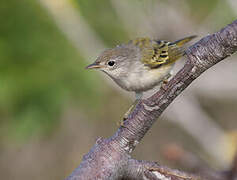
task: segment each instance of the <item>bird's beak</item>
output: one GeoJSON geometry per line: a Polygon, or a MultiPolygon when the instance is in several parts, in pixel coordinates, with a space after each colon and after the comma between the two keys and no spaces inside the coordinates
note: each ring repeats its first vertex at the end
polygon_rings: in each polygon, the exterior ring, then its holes
{"type": "Polygon", "coordinates": [[[86,69],[97,69],[102,68],[102,65],[99,64],[95,62],[91,64],[86,67],[86,69]]]}

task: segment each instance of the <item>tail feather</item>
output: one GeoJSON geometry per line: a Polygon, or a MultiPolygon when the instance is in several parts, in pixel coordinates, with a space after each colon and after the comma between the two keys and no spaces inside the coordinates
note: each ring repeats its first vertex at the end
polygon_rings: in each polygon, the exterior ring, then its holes
{"type": "Polygon", "coordinates": [[[197,37],[198,36],[194,35],[192,36],[186,37],[176,41],[171,44],[174,44],[178,46],[181,47],[185,44],[192,40],[193,39],[197,37]]]}
{"type": "Polygon", "coordinates": [[[185,47],[183,47],[185,43],[186,44],[187,43],[196,37],[198,36],[188,36],[190,37],[186,37],[182,39],[178,40],[174,42],[169,45],[169,51],[168,49],[169,54],[169,58],[168,63],[171,64],[169,63],[174,63],[176,61],[181,57],[185,55],[185,47]]]}

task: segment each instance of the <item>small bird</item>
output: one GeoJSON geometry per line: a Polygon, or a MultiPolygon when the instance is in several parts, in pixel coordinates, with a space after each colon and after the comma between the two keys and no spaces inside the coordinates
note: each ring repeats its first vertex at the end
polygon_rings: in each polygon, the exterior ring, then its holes
{"type": "Polygon", "coordinates": [[[128,91],[134,91],[136,94],[136,99],[140,99],[142,97],[142,93],[162,83],[162,82],[166,82],[171,75],[171,71],[173,68],[176,61],[181,57],[185,55],[185,50],[184,45],[191,40],[197,36],[190,36],[173,42],[169,42],[161,40],[153,40],[149,38],[139,38],[132,40],[125,44],[121,44],[114,48],[106,50],[97,58],[95,62],[91,64],[86,67],[88,69],[98,69],[102,71],[112,78],[120,87],[128,91]]]}

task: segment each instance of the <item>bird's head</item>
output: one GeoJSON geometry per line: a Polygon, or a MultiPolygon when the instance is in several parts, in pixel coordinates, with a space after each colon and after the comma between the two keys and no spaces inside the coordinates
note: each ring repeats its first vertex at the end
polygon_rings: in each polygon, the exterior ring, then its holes
{"type": "Polygon", "coordinates": [[[122,46],[118,46],[112,49],[105,50],[96,60],[95,62],[87,66],[86,69],[97,69],[102,71],[109,75],[111,78],[116,79],[126,76],[129,71],[129,68],[131,68],[131,65],[137,57],[137,49],[131,46],[127,45],[120,45],[122,46]]]}

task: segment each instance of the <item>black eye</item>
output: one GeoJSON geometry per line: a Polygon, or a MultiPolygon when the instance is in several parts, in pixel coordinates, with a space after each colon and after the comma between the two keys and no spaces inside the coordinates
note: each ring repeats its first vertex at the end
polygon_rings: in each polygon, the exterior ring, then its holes
{"type": "Polygon", "coordinates": [[[112,66],[116,63],[113,61],[109,61],[108,64],[110,66],[112,66]]]}

